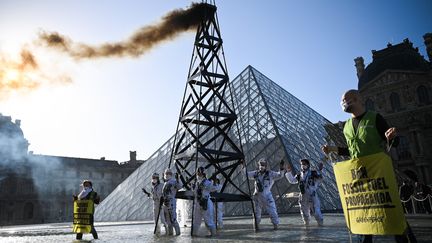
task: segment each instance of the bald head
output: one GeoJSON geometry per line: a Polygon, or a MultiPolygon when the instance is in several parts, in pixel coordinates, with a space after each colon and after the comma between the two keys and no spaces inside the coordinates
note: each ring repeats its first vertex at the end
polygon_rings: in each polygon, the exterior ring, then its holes
{"type": "Polygon", "coordinates": [[[350,113],[355,117],[360,115],[364,113],[365,112],[365,108],[364,108],[362,99],[361,95],[358,90],[357,90],[351,89],[353,90],[349,90],[344,93],[341,99],[341,103],[342,107],[345,112],[350,113]]]}
{"type": "Polygon", "coordinates": [[[345,99],[349,98],[353,99],[357,99],[361,100],[361,95],[358,90],[356,90],[352,89],[347,91],[343,94],[342,98],[342,102],[345,99]]]}

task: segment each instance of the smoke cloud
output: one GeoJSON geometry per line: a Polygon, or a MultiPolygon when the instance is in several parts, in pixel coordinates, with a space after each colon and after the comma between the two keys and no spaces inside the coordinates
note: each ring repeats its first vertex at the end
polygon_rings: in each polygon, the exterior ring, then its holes
{"type": "Polygon", "coordinates": [[[109,43],[105,43],[97,46],[93,46],[83,43],[75,42],[68,37],[55,32],[40,31],[39,35],[39,43],[43,45],[66,53],[76,59],[87,59],[109,57],[137,57],[144,54],[158,44],[165,41],[172,40],[180,34],[187,31],[195,30],[196,28],[206,15],[213,14],[215,8],[211,5],[203,3],[193,3],[188,9],[179,9],[172,11],[167,14],[157,24],[142,27],[125,40],[119,42],[109,43]]]}
{"type": "Polygon", "coordinates": [[[34,56],[30,51],[26,49],[22,49],[20,55],[20,60],[16,61],[9,59],[3,55],[0,56],[0,91],[4,92],[11,89],[16,89],[21,88],[32,89],[36,88],[39,84],[37,82],[33,82],[28,75],[28,73],[38,69],[38,64],[34,56]]]}
{"type": "Polygon", "coordinates": [[[21,49],[19,57],[15,58],[10,57],[3,53],[0,53],[0,100],[7,99],[11,93],[16,91],[23,92],[33,91],[43,85],[54,84],[62,84],[69,83],[73,80],[68,75],[57,73],[59,69],[54,67],[54,64],[46,65],[40,65],[39,61],[36,59],[36,55],[27,47],[21,49]]]}
{"type": "Polygon", "coordinates": [[[112,43],[106,43],[94,46],[83,43],[75,42],[70,38],[56,32],[40,31],[32,46],[28,45],[22,49],[18,58],[13,59],[0,52],[0,100],[5,99],[14,91],[26,92],[34,90],[42,86],[55,84],[59,85],[67,84],[72,82],[72,78],[68,75],[64,73],[57,73],[61,68],[56,67],[56,62],[52,60],[42,63],[41,58],[47,59],[45,53],[36,52],[40,46],[45,47],[68,54],[75,60],[117,57],[137,57],[144,54],[151,49],[163,42],[171,40],[175,38],[180,34],[187,31],[193,31],[206,16],[211,16],[216,9],[214,6],[204,3],[193,3],[189,8],[174,10],[168,13],[156,24],[142,27],[125,40],[112,43]]]}

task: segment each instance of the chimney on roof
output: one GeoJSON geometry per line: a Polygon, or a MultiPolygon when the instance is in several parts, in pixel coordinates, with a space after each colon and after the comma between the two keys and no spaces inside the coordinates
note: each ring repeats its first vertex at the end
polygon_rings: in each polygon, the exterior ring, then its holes
{"type": "Polygon", "coordinates": [[[16,118],[15,123],[19,128],[21,124],[21,120],[17,119],[16,118]]]}
{"type": "Polygon", "coordinates": [[[429,61],[432,62],[432,33],[427,33],[423,36],[424,40],[424,43],[426,47],[426,51],[428,56],[429,61]]]}
{"type": "Polygon", "coordinates": [[[136,151],[129,151],[130,153],[130,162],[136,162],[137,161],[136,156],[137,156],[136,151]]]}
{"type": "Polygon", "coordinates": [[[357,68],[357,76],[359,80],[362,75],[364,71],[365,67],[364,63],[364,59],[362,57],[358,57],[354,59],[356,70],[357,68]]]}

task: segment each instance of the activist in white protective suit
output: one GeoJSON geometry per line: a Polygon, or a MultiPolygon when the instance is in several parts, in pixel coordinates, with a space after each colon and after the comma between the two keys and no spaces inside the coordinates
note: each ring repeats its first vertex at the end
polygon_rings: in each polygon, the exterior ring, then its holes
{"type": "Polygon", "coordinates": [[[149,192],[144,188],[142,188],[143,193],[153,200],[153,214],[154,224],[159,223],[156,227],[156,232],[155,232],[158,236],[160,233],[160,224],[164,225],[164,227],[166,223],[165,218],[163,213],[158,213],[161,208],[161,201],[163,184],[161,183],[160,182],[159,174],[155,172],[152,176],[151,187],[151,191],[149,192]],[[157,218],[159,214],[160,218],[160,222],[157,218]]]}
{"type": "Polygon", "coordinates": [[[303,221],[306,226],[309,225],[311,208],[313,210],[315,218],[319,226],[323,226],[323,216],[321,212],[320,205],[320,201],[317,192],[317,190],[323,179],[321,172],[323,167],[322,163],[319,164],[319,170],[311,170],[309,160],[305,159],[301,159],[300,162],[301,166],[301,170],[295,175],[293,175],[291,167],[287,164],[287,172],[285,175],[288,181],[292,184],[298,184],[299,189],[300,193],[299,200],[300,211],[302,216],[303,221]]]}
{"type": "MultiPolygon", "coordinates": [[[[224,203],[222,202],[217,202],[216,205],[215,209],[217,224],[217,229],[219,230],[223,229],[223,213],[224,203]]],[[[212,178],[213,180],[213,184],[215,188],[216,192],[220,193],[222,188],[222,183],[221,185],[220,180],[217,176],[213,176],[212,178]]]]}
{"type": "MultiPolygon", "coordinates": [[[[256,226],[258,231],[261,220],[262,209],[266,210],[270,217],[273,225],[274,230],[278,230],[279,219],[276,206],[275,201],[272,195],[271,190],[275,180],[279,180],[284,176],[285,170],[282,164],[279,172],[273,171],[268,168],[268,162],[263,158],[257,162],[258,169],[253,171],[248,171],[247,174],[248,178],[253,179],[255,187],[253,198],[254,206],[255,210],[256,226]]],[[[243,173],[246,173],[246,168],[243,160],[243,173]]]]}
{"type": "Polygon", "coordinates": [[[176,233],[176,235],[180,235],[180,228],[177,220],[176,209],[176,198],[175,198],[177,191],[183,187],[182,182],[178,178],[177,173],[174,179],[173,174],[170,169],[166,169],[164,173],[164,183],[162,191],[163,198],[163,202],[162,207],[164,216],[166,221],[165,228],[167,235],[173,235],[173,226],[176,233]]]}
{"type": "Polygon", "coordinates": [[[214,221],[214,210],[212,201],[210,199],[210,193],[216,190],[213,184],[206,176],[204,167],[199,167],[196,171],[196,183],[192,187],[194,194],[194,201],[193,222],[192,228],[193,232],[192,235],[197,237],[199,229],[203,218],[206,226],[206,227],[210,232],[210,236],[216,236],[216,227],[214,221]]]}

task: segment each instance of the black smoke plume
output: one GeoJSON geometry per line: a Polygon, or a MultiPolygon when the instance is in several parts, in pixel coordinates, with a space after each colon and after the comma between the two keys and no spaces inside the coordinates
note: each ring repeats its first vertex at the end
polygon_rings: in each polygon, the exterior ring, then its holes
{"type": "Polygon", "coordinates": [[[166,41],[173,39],[183,32],[195,30],[196,28],[206,16],[211,16],[215,10],[215,6],[204,3],[193,3],[188,9],[180,9],[174,10],[165,15],[157,24],[142,27],[125,40],[118,42],[101,44],[96,46],[75,42],[69,38],[56,32],[49,32],[43,31],[39,33],[39,40],[45,45],[56,49],[66,53],[76,59],[87,59],[107,57],[122,57],[126,56],[133,57],[137,57],[145,53],[160,43],[166,41]]]}

